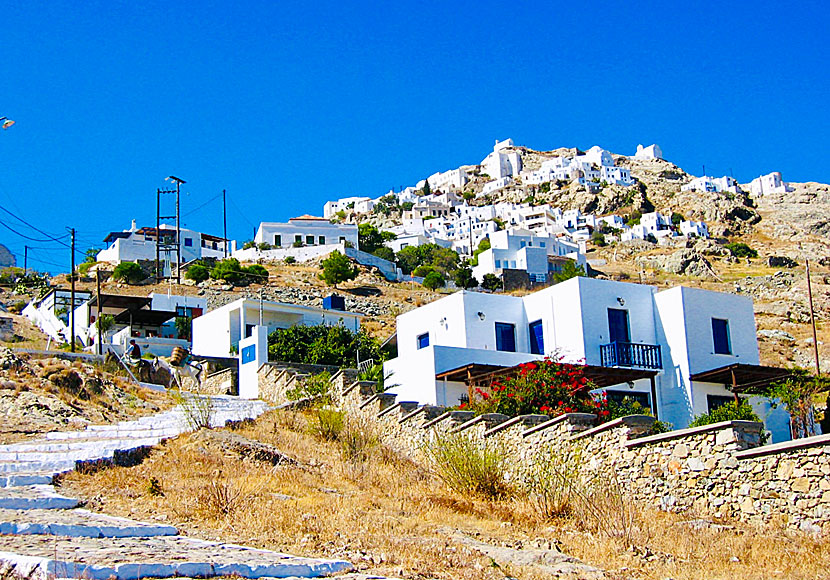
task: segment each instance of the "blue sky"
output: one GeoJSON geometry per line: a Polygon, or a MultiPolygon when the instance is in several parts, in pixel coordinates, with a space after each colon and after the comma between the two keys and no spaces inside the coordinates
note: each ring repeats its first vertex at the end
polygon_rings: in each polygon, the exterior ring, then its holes
{"type": "Polygon", "coordinates": [[[220,191],[227,188],[229,237],[248,240],[259,221],[280,221],[304,213],[321,214],[323,201],[348,195],[379,195],[393,187],[411,185],[433,172],[480,161],[498,137],[537,149],[598,144],[616,153],[633,153],[637,144],[660,143],[666,157],[692,173],[732,174],[742,182],[777,169],[790,181],[830,181],[827,136],[830,125],[830,53],[826,39],[830,8],[820,2],[620,3],[395,2],[391,3],[184,2],[6,2],[2,9],[0,112],[18,123],[0,134],[0,205],[42,231],[38,232],[4,212],[0,222],[38,241],[28,240],[0,226],[0,241],[22,256],[24,243],[33,246],[30,265],[58,271],[69,255],[65,247],[49,238],[63,236],[68,225],[76,228],[81,249],[100,243],[106,232],[155,221],[155,191],[171,173],[187,180],[181,205],[186,226],[222,235],[220,191]]]}

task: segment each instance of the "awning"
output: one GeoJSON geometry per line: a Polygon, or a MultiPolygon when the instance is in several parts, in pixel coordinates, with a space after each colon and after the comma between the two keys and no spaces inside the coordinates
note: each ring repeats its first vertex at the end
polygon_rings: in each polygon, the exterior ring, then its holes
{"type": "MultiPolygon", "coordinates": [[[[138,310],[150,306],[153,300],[149,297],[142,296],[122,295],[102,294],[101,297],[103,306],[110,308],[120,308],[134,310],[138,310]]],[[[97,307],[98,303],[98,295],[93,295],[88,303],[92,307],[97,307]]]]}
{"type": "MultiPolygon", "coordinates": [[[[468,382],[477,385],[485,385],[499,378],[518,373],[520,367],[516,366],[508,367],[504,366],[478,363],[471,363],[451,370],[436,374],[436,379],[444,379],[452,381],[468,382]]],[[[573,365],[582,368],[584,376],[600,388],[631,382],[641,379],[650,379],[657,375],[659,371],[612,367],[606,367],[590,365],[573,365]]],[[[529,362],[539,362],[533,360],[529,362]]]]}
{"type": "Polygon", "coordinates": [[[141,309],[143,310],[126,310],[116,315],[114,319],[116,323],[125,324],[139,324],[149,326],[159,326],[171,319],[176,317],[176,312],[141,309]]]}
{"type": "Polygon", "coordinates": [[[730,390],[737,394],[762,394],[765,388],[773,382],[781,380],[791,375],[791,371],[785,368],[739,363],[734,363],[729,365],[690,375],[690,380],[701,382],[717,383],[725,385],[730,390]]]}

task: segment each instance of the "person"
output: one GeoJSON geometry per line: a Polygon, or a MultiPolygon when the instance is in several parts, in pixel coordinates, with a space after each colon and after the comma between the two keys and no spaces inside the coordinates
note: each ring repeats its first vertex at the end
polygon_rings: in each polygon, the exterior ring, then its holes
{"type": "Polygon", "coordinates": [[[141,360],[141,350],[134,339],[130,339],[129,346],[126,353],[129,358],[133,360],[141,360]]]}

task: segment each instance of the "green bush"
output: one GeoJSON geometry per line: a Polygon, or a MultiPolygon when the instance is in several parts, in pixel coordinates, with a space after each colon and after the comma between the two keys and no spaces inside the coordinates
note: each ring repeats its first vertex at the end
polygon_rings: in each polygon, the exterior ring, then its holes
{"type": "Polygon", "coordinates": [[[423,286],[431,290],[436,290],[436,289],[445,285],[445,279],[440,273],[436,271],[432,271],[427,274],[423,282],[423,286]]]}
{"type": "Polygon", "coordinates": [[[269,272],[264,266],[258,264],[254,264],[245,268],[246,277],[251,283],[265,284],[268,282],[269,272]]]}
{"type": "Polygon", "coordinates": [[[236,285],[254,282],[261,283],[267,283],[268,271],[263,266],[255,264],[247,267],[243,267],[236,258],[228,258],[217,262],[210,272],[210,277],[217,280],[221,280],[236,285]]]}
{"type": "Polygon", "coordinates": [[[201,282],[207,280],[210,276],[210,272],[207,267],[200,263],[196,263],[189,267],[185,274],[185,278],[197,282],[201,282]]]}
{"type": "Polygon", "coordinates": [[[475,440],[463,434],[457,433],[436,434],[434,439],[425,441],[423,451],[435,473],[450,489],[462,494],[471,494],[491,499],[503,499],[513,494],[513,490],[508,482],[509,452],[499,441],[493,439],[475,440]]]}
{"type": "Polygon", "coordinates": [[[493,273],[488,273],[483,276],[481,284],[482,287],[488,290],[493,291],[501,290],[503,286],[501,279],[493,273]]]}
{"type": "Polygon", "coordinates": [[[740,399],[739,402],[731,401],[720,406],[707,413],[694,416],[688,427],[695,427],[712,424],[724,421],[739,420],[762,422],[761,418],[755,413],[748,402],[744,399],[740,399]]]}
{"type": "Polygon", "coordinates": [[[453,275],[453,279],[457,287],[465,289],[474,288],[478,286],[478,281],[472,274],[472,270],[468,267],[464,267],[455,271],[453,275]]]}
{"type": "Polygon", "coordinates": [[[757,258],[758,254],[757,251],[752,248],[745,243],[741,242],[735,242],[724,245],[729,250],[731,254],[735,257],[757,258]]]}
{"type": "Polygon", "coordinates": [[[328,372],[323,372],[318,374],[309,376],[299,381],[297,387],[288,390],[285,394],[291,400],[297,400],[309,398],[319,398],[322,404],[326,404],[330,403],[330,399],[331,385],[330,381],[331,377],[328,372]]]}
{"type": "Polygon", "coordinates": [[[292,264],[296,263],[296,258],[293,256],[286,256],[284,259],[284,263],[287,264],[292,264]]]}
{"type": "Polygon", "coordinates": [[[122,262],[113,269],[112,278],[117,281],[121,281],[130,284],[137,284],[144,280],[147,276],[147,274],[139,264],[135,262],[122,262]]]}
{"type": "Polygon", "coordinates": [[[316,409],[310,428],[312,434],[325,441],[336,441],[343,430],[345,422],[345,415],[343,411],[329,407],[324,407],[316,409]]]}
{"type": "Polygon", "coordinates": [[[355,333],[339,324],[312,326],[296,325],[286,329],[277,329],[268,336],[269,350],[269,359],[284,362],[330,365],[339,367],[352,368],[356,365],[358,349],[360,353],[360,360],[374,359],[376,361],[382,360],[380,346],[377,340],[370,336],[362,329],[355,333]]]}
{"type": "Polygon", "coordinates": [[[573,260],[569,260],[563,264],[560,271],[553,274],[552,279],[555,284],[565,281],[572,278],[586,275],[585,269],[582,265],[578,265],[573,260]]]}

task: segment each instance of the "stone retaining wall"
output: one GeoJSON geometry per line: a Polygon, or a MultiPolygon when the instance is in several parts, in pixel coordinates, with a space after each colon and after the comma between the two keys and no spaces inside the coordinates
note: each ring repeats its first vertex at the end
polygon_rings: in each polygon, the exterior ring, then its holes
{"type": "Polygon", "coordinates": [[[577,448],[583,459],[586,476],[600,472],[613,474],[626,494],[643,505],[671,511],[688,512],[701,517],[734,519],[764,525],[781,525],[814,533],[830,534],[830,434],[760,447],[761,424],[747,421],[728,421],[700,427],[650,435],[655,419],[645,416],[630,416],[595,426],[595,415],[574,413],[551,418],[544,415],[531,415],[511,418],[496,413],[474,417],[472,413],[395,400],[395,395],[375,392],[374,383],[354,381],[346,387],[347,374],[334,376],[336,404],[349,415],[371,421],[382,441],[394,449],[420,460],[425,442],[446,433],[459,433],[480,441],[491,441],[513,450],[522,465],[528,465],[537,454],[577,448]]]}

